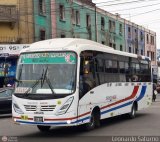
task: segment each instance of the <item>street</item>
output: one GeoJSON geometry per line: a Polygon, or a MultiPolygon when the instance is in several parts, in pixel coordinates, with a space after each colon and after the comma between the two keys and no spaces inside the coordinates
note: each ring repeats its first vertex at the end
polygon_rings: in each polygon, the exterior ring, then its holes
{"type": "Polygon", "coordinates": [[[160,120],[159,122],[160,116],[160,96],[159,94],[155,103],[154,101],[152,105],[150,108],[137,112],[137,115],[135,119],[129,119],[125,116],[119,116],[114,118],[110,118],[102,121],[101,126],[101,127],[92,131],[88,132],[84,131],[78,127],[74,127],[66,128],[67,127],[61,128],[52,128],[49,132],[43,133],[41,132],[34,126],[17,125],[13,123],[11,117],[4,117],[4,116],[0,118],[0,136],[20,137],[31,138],[36,138],[36,140],[38,140],[44,137],[54,138],[59,137],[67,137],[65,136],[72,137],[72,138],[86,136],[84,137],[93,136],[160,136],[160,120]]]}

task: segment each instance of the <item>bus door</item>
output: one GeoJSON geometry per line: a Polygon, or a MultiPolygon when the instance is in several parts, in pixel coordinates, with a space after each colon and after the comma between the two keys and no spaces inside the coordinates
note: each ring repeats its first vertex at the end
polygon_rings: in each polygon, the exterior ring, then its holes
{"type": "MultiPolygon", "coordinates": [[[[79,109],[79,115],[85,114],[85,113],[89,112],[92,104],[90,102],[90,98],[93,92],[94,94],[94,91],[92,90],[95,86],[94,71],[93,61],[91,57],[83,57],[85,56],[81,57],[80,69],[79,82],[79,106],[78,111],[79,109]]],[[[80,117],[79,119],[81,119],[80,117]]]]}

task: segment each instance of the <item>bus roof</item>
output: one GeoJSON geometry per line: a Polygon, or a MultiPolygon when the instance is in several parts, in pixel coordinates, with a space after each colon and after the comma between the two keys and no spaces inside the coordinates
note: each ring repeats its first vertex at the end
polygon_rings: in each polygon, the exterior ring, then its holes
{"type": "MultiPolygon", "coordinates": [[[[116,54],[124,56],[128,56],[131,57],[136,58],[139,56],[136,54],[134,54],[126,52],[119,51],[112,48],[108,46],[98,43],[97,42],[85,39],[73,38],[57,38],[53,39],[45,40],[37,42],[36,42],[30,45],[30,47],[25,49],[21,50],[21,53],[27,52],[31,52],[48,51],[75,51],[76,53],[80,53],[82,51],[87,50],[91,50],[100,51],[108,53],[116,54]]],[[[142,59],[151,60],[148,57],[142,56],[141,57],[142,59]]]]}

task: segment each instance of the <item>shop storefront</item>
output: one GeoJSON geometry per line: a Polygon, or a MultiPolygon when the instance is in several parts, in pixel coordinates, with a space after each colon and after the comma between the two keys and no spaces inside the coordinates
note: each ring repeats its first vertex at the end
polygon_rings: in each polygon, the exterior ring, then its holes
{"type": "Polygon", "coordinates": [[[14,84],[14,80],[16,72],[16,68],[18,57],[21,49],[22,50],[24,48],[30,47],[29,46],[27,43],[26,45],[22,44],[12,44],[10,45],[0,45],[0,88],[9,86],[13,86],[14,84]]]}

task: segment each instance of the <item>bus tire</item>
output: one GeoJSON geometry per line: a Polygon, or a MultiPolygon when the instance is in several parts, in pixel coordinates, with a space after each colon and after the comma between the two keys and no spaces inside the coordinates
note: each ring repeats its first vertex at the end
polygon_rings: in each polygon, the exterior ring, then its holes
{"type": "Polygon", "coordinates": [[[134,102],[131,109],[131,111],[128,116],[129,116],[130,120],[131,119],[135,118],[136,114],[136,106],[134,102]]]}
{"type": "Polygon", "coordinates": [[[100,126],[100,112],[98,111],[93,111],[90,118],[90,122],[86,124],[85,125],[85,129],[88,131],[93,130],[95,128],[100,126]]]}
{"type": "Polygon", "coordinates": [[[50,130],[50,126],[47,126],[37,125],[37,128],[42,132],[46,132],[50,130]]]}

